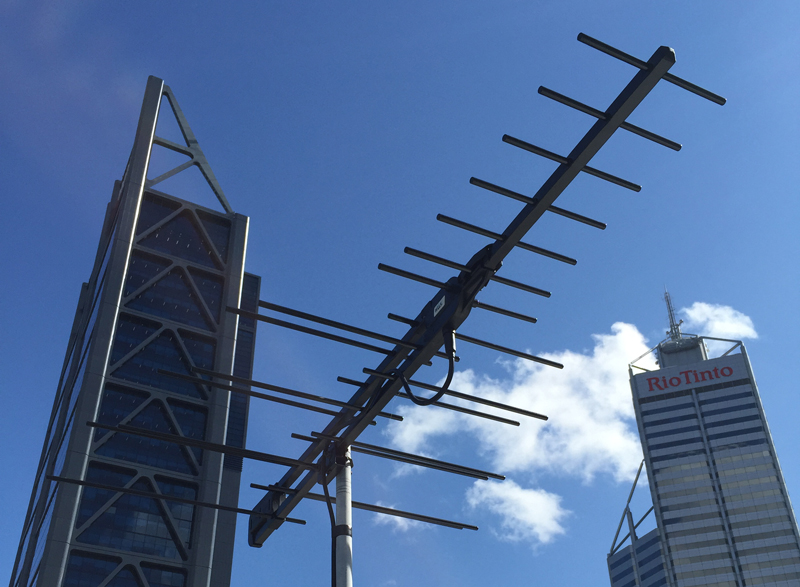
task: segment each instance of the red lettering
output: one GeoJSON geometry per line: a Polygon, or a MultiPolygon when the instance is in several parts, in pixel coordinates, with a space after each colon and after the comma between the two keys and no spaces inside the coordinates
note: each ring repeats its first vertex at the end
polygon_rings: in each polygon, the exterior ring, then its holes
{"type": "Polygon", "coordinates": [[[718,378],[720,377],[718,370],[719,369],[715,367],[713,370],[715,377],[718,378]]]}
{"type": "Polygon", "coordinates": [[[701,371],[700,374],[701,378],[700,381],[706,381],[707,377],[709,379],[714,379],[714,378],[711,371],[701,371]],[[705,376],[708,375],[708,377],[705,376]]]}
{"type": "Polygon", "coordinates": [[[733,369],[730,367],[723,367],[720,371],[721,375],[727,377],[731,376],[733,373],[733,369]]]}
{"type": "Polygon", "coordinates": [[[663,390],[664,388],[660,385],[659,378],[657,377],[651,377],[653,378],[648,378],[647,381],[649,385],[649,391],[654,391],[654,386],[659,390],[663,390]]]}
{"type": "Polygon", "coordinates": [[[686,384],[690,384],[691,382],[689,378],[689,374],[692,372],[688,370],[686,371],[680,372],[680,375],[684,375],[686,384]]]}
{"type": "Polygon", "coordinates": [[[671,377],[669,380],[669,385],[672,386],[678,386],[682,383],[679,377],[671,377]]]}

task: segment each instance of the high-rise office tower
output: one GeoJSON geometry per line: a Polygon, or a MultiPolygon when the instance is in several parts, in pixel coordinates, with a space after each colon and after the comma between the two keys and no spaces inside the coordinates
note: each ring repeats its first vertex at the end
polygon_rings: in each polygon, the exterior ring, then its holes
{"type": "Polygon", "coordinates": [[[659,369],[630,374],[634,407],[643,450],[657,528],[639,538],[628,506],[625,510],[631,544],[620,549],[616,536],[608,560],[612,587],[698,586],[711,587],[779,586],[800,585],[800,536],[746,351],[740,341],[725,341],[733,346],[719,357],[709,358],[703,337],[682,335],[667,293],[667,303],[671,326],[668,338],[656,347],[659,369]]]}
{"type": "Polygon", "coordinates": [[[83,285],[29,506],[10,583],[11,587],[188,587],[227,586],[230,581],[235,513],[199,506],[203,503],[237,505],[242,459],[169,441],[171,435],[243,447],[248,406],[247,396],[198,383],[202,369],[250,378],[256,323],[225,310],[230,307],[257,311],[260,278],[243,272],[249,218],[233,213],[169,88],[159,78],[149,78],[131,157],[108,205],[90,281],[83,285]],[[220,213],[159,192],[162,181],[193,166],[198,167],[225,210],[220,213]],[[185,157],[185,163],[157,177],[148,179],[148,167],[153,149],[166,149],[185,157]],[[183,137],[181,144],[156,136],[158,117],[174,115],[183,137]]]}

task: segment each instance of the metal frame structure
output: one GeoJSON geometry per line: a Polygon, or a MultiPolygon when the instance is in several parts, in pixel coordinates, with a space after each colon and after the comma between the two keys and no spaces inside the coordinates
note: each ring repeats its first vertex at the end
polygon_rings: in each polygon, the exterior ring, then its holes
{"type": "Polygon", "coordinates": [[[653,505],[638,523],[633,523],[628,501],[608,555],[609,573],[612,587],[699,584],[728,584],[740,587],[751,584],[776,585],[796,584],[800,577],[800,535],[747,352],[741,341],[681,333],[669,295],[665,294],[670,325],[667,338],[629,364],[634,408],[653,505]],[[635,529],[653,511],[657,528],[638,538],[635,529]],[[658,370],[640,362],[655,352],[658,358],[658,370]],[[705,341],[725,343],[710,357],[705,341]],[[618,542],[619,531],[627,517],[630,532],[618,542]],[[632,541],[629,549],[622,548],[629,537],[632,541]]]}
{"type": "MultiPolygon", "coordinates": [[[[725,99],[668,73],[675,61],[674,51],[661,46],[646,63],[586,35],[580,34],[579,41],[632,65],[640,70],[605,111],[597,110],[541,86],[540,94],[591,115],[597,120],[567,156],[562,156],[509,135],[502,136],[505,143],[558,162],[558,167],[533,196],[527,196],[474,177],[470,179],[470,184],[525,203],[524,207],[504,230],[499,233],[439,214],[438,221],[490,238],[494,241],[478,251],[464,264],[411,248],[404,249],[407,254],[457,270],[458,274],[443,282],[380,263],[380,270],[430,285],[438,290],[414,319],[390,314],[390,318],[408,325],[409,329],[401,339],[397,340],[262,301],[260,307],[395,344],[392,349],[358,345],[387,355],[376,368],[363,370],[368,376],[364,382],[338,378],[359,388],[321,432],[305,438],[310,445],[277,483],[260,487],[268,492],[255,507],[249,523],[249,544],[258,548],[281,526],[284,520],[318,483],[322,485],[330,508],[332,502],[327,493],[327,484],[337,478],[337,504],[342,504],[342,495],[349,497],[349,480],[349,450],[357,448],[359,435],[380,416],[386,416],[386,408],[394,397],[405,397],[420,405],[442,405],[441,399],[445,394],[458,395],[449,388],[457,358],[455,354],[455,339],[482,346],[556,368],[563,368],[559,363],[462,334],[458,331],[474,307],[534,323],[535,318],[479,302],[476,295],[492,281],[546,297],[551,295],[547,291],[496,275],[511,250],[519,248],[573,265],[574,259],[522,241],[538,220],[548,211],[603,230],[606,224],[553,205],[557,198],[582,171],[634,191],[642,189],[638,185],[589,166],[589,162],[619,127],[674,150],[680,150],[679,144],[626,122],[628,117],[660,80],[664,79],[718,104],[725,104],[725,99]],[[440,387],[417,383],[412,378],[419,369],[442,355],[449,361],[449,372],[445,383],[440,387]],[[424,398],[413,394],[411,384],[435,391],[432,397],[424,398]]],[[[350,552],[353,544],[340,541],[350,536],[349,513],[335,519],[331,510],[334,543],[350,552]]],[[[354,341],[259,314],[250,317],[351,345],[354,341]]],[[[345,575],[337,566],[332,573],[339,586],[352,585],[352,560],[345,556],[338,561],[349,568],[345,575]]],[[[217,380],[232,381],[220,373],[213,373],[217,380]]]]}
{"type": "Polygon", "coordinates": [[[259,295],[258,277],[243,273],[249,219],[232,210],[170,88],[160,78],[149,77],[133,146],[122,180],[117,182],[108,208],[91,277],[83,287],[59,387],[10,584],[14,587],[97,580],[103,585],[129,580],[147,586],[149,573],[171,573],[172,580],[189,587],[230,582],[236,514],[250,511],[237,508],[243,455],[225,455],[213,450],[202,453],[188,444],[198,437],[215,444],[244,445],[248,400],[232,402],[229,390],[212,388],[206,378],[194,385],[195,394],[185,395],[177,387],[188,385],[153,372],[153,364],[180,364],[185,370],[211,365],[223,371],[251,376],[253,347],[236,342],[255,337],[255,324],[224,311],[227,306],[243,304],[243,288],[253,300],[245,306],[254,311],[259,295]],[[225,212],[211,210],[155,190],[156,186],[193,166],[198,167],[225,212]],[[154,144],[188,157],[186,162],[153,179],[147,179],[154,144]],[[172,112],[185,144],[157,136],[158,121],[172,112]],[[160,428],[167,436],[138,442],[135,435],[144,429],[160,428]],[[145,519],[162,534],[142,535],[133,520],[145,519]],[[208,256],[203,263],[186,251],[190,244],[208,256]],[[165,245],[170,240],[182,240],[183,250],[165,245]],[[173,308],[192,310],[192,321],[173,308]],[[148,373],[148,377],[132,375],[134,369],[148,373]],[[87,428],[86,421],[106,423],[87,428]],[[127,397],[128,404],[111,397],[127,397]],[[98,579],[102,566],[107,576],[98,579]]]}
{"type": "MultiPolygon", "coordinates": [[[[432,286],[438,290],[413,319],[389,313],[389,318],[409,326],[405,335],[399,339],[260,300],[259,308],[389,344],[388,348],[265,315],[228,295],[225,309],[230,316],[254,324],[259,321],[384,354],[385,358],[373,369],[365,369],[366,381],[340,380],[358,387],[347,403],[254,380],[234,371],[229,356],[212,370],[195,364],[190,375],[160,369],[157,375],[216,389],[211,393],[216,405],[231,397],[254,397],[331,415],[331,419],[322,431],[295,437],[309,442],[309,447],[296,459],[236,447],[219,434],[203,439],[135,427],[123,422],[112,424],[89,420],[89,428],[80,427],[86,443],[95,429],[183,445],[181,450],[204,449],[208,460],[218,464],[229,458],[247,458],[288,466],[288,472],[273,485],[252,485],[267,492],[252,511],[225,504],[210,493],[190,502],[200,508],[200,518],[212,520],[219,514],[249,513],[248,543],[259,548],[284,522],[304,523],[289,516],[304,498],[327,502],[332,528],[332,581],[340,587],[352,585],[352,506],[460,529],[478,530],[473,525],[352,502],[350,492],[351,451],[481,479],[502,479],[502,475],[359,442],[358,437],[379,418],[403,419],[386,408],[398,396],[419,405],[454,410],[508,425],[520,425],[516,420],[441,401],[445,395],[522,416],[546,420],[544,415],[449,389],[456,366],[456,339],[552,367],[563,368],[559,363],[464,334],[459,331],[474,307],[531,323],[537,318],[477,301],[477,296],[491,281],[549,298],[550,292],[496,275],[515,247],[574,266],[577,260],[521,240],[547,211],[604,230],[604,223],[553,205],[560,195],[582,171],[635,192],[641,187],[588,164],[619,127],[674,150],[681,149],[677,143],[625,121],[660,80],[666,80],[714,102],[724,105],[725,99],[667,73],[676,60],[672,49],[660,46],[646,63],[581,33],[577,40],[632,65],[639,70],[606,110],[600,111],[541,86],[538,93],[598,119],[566,157],[511,136],[502,136],[505,143],[557,162],[558,167],[532,197],[474,177],[470,184],[525,204],[503,232],[496,232],[439,214],[438,221],[487,237],[492,241],[462,263],[407,247],[405,253],[455,270],[459,273],[443,282],[380,263],[378,269],[432,286]],[[412,378],[437,357],[448,361],[448,375],[443,385],[434,386],[412,378]],[[328,483],[336,478],[336,499],[329,494],[328,483]],[[411,387],[433,391],[430,397],[419,396],[411,387]],[[323,495],[310,492],[318,482],[322,485],[323,495]],[[266,389],[279,396],[252,391],[251,387],[266,389]],[[326,408],[305,402],[322,403],[326,408]]],[[[155,78],[150,78],[141,121],[122,191],[136,191],[136,206],[124,212],[135,217],[144,191],[196,164],[228,214],[234,215],[169,88],[155,78]],[[150,152],[154,144],[190,157],[188,161],[151,180],[145,181],[150,152]],[[155,125],[162,96],[168,99],[182,130],[185,146],[155,136],[155,125]]],[[[72,468],[62,476],[49,469],[49,479],[76,495],[80,487],[109,487],[82,479],[82,471],[72,468]]],[[[129,255],[134,239],[132,232],[114,246],[129,255]]],[[[129,487],[118,487],[119,494],[149,493],[129,487]]],[[[119,283],[114,308],[120,305],[119,283]]],[[[105,377],[105,362],[97,376],[105,377]]],[[[116,320],[114,312],[103,320],[116,320]]]]}

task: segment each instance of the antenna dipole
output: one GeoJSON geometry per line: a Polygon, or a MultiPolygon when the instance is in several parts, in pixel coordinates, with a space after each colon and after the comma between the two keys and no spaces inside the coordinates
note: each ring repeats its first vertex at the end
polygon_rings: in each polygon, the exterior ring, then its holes
{"type": "Polygon", "coordinates": [[[674,309],[669,292],[667,291],[665,286],[665,291],[664,298],[667,305],[668,314],[670,325],[670,329],[667,333],[671,340],[678,340],[682,338],[682,334],[680,330],[680,326],[683,321],[676,320],[674,309]]]}

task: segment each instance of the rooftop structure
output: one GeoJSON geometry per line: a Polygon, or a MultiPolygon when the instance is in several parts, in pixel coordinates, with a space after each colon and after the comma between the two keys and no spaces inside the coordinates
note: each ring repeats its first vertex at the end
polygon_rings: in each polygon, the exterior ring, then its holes
{"type": "Polygon", "coordinates": [[[712,587],[781,586],[800,584],[800,536],[746,350],[741,342],[682,334],[668,293],[666,297],[670,322],[669,337],[654,348],[660,368],[651,370],[632,362],[630,370],[633,399],[657,529],[638,539],[630,508],[626,505],[620,529],[627,518],[629,534],[619,541],[619,528],[607,559],[612,587],[686,587],[700,585],[712,587]],[[709,358],[706,340],[732,345],[717,357],[709,358]],[[661,554],[656,555],[656,536],[661,554]]]}
{"type": "Polygon", "coordinates": [[[257,309],[260,278],[243,272],[249,218],[232,212],[169,88],[159,78],[149,78],[133,150],[122,180],[116,183],[102,229],[96,259],[88,282],[83,284],[61,376],[10,583],[10,587],[122,585],[187,587],[230,584],[236,513],[198,506],[203,503],[237,506],[242,459],[166,440],[158,435],[178,435],[184,439],[244,447],[248,397],[184,379],[206,368],[250,378],[255,336],[255,322],[225,311],[227,307],[257,309]],[[154,186],[194,164],[200,168],[226,211],[221,213],[169,196],[154,186]],[[150,180],[147,173],[154,145],[188,156],[188,163],[150,180]],[[174,114],[185,140],[183,145],[156,136],[157,119],[170,113],[174,114]]]}

